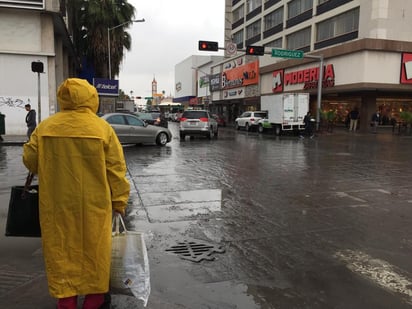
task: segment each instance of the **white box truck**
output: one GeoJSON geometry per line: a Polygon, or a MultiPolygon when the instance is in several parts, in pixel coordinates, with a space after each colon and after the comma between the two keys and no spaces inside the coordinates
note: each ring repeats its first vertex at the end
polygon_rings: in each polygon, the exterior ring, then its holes
{"type": "Polygon", "coordinates": [[[261,133],[266,130],[273,129],[276,135],[280,135],[284,131],[299,131],[304,130],[305,126],[303,121],[305,116],[309,110],[309,93],[289,93],[285,94],[279,94],[263,96],[261,98],[261,111],[267,111],[267,118],[259,120],[258,131],[261,133]]]}

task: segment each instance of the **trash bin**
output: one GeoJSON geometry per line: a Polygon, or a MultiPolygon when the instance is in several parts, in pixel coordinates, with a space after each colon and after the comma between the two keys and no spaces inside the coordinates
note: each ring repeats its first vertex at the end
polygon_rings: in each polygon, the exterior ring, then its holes
{"type": "Polygon", "coordinates": [[[0,135],[4,135],[5,133],[5,115],[0,113],[0,135]]]}

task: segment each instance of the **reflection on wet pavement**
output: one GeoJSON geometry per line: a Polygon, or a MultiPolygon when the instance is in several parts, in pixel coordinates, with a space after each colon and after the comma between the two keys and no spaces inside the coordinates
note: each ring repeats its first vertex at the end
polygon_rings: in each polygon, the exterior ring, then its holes
{"type": "Polygon", "coordinates": [[[346,262],[335,254],[340,250],[362,247],[365,251],[373,252],[387,263],[400,264],[403,273],[412,273],[412,264],[405,259],[412,251],[411,241],[400,243],[399,239],[410,239],[412,215],[405,207],[412,199],[411,176],[404,172],[412,167],[412,163],[409,159],[412,139],[396,139],[392,136],[347,135],[343,132],[337,135],[301,140],[293,136],[278,137],[250,132],[238,132],[228,129],[221,132],[218,140],[188,139],[184,142],[174,139],[167,149],[149,148],[127,149],[126,154],[130,173],[142,198],[143,204],[150,222],[143,225],[153,237],[151,243],[156,286],[152,295],[187,308],[408,308],[409,296],[395,296],[381,291],[391,289],[379,283],[366,282],[348,267],[346,262]],[[165,253],[165,249],[182,240],[204,241],[224,245],[227,251],[212,262],[203,262],[198,265],[180,261],[165,253]],[[173,288],[166,279],[180,277],[173,288]],[[221,287],[224,295],[211,291],[217,284],[221,287]],[[193,290],[198,284],[203,292],[193,290]],[[237,302],[244,297],[244,305],[237,302]],[[228,300],[225,295],[231,295],[232,300],[228,300]]]}

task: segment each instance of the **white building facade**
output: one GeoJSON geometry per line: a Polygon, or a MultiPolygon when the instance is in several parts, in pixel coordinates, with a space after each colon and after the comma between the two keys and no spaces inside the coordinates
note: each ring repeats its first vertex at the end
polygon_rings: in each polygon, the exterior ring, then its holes
{"type": "Polygon", "coordinates": [[[0,112],[5,115],[6,134],[13,135],[25,135],[27,130],[25,119],[26,115],[25,104],[30,104],[36,111],[41,120],[57,111],[56,92],[58,86],[65,78],[75,75],[76,66],[73,57],[72,43],[68,34],[66,23],[64,1],[52,0],[14,0],[0,2],[0,112]],[[43,73],[32,72],[31,63],[41,61],[44,67],[43,73]]]}
{"type": "Polygon", "coordinates": [[[389,124],[393,119],[399,121],[399,113],[406,110],[412,111],[412,32],[408,30],[412,22],[412,1],[366,0],[226,0],[226,20],[232,25],[225,30],[226,45],[233,41],[237,47],[236,54],[211,67],[210,73],[217,86],[212,89],[213,107],[219,111],[225,111],[230,124],[238,114],[246,110],[259,110],[261,96],[287,92],[309,92],[311,96],[311,109],[314,114],[317,108],[319,69],[319,60],[311,58],[296,59],[272,57],[272,49],[303,51],[305,56],[309,55],[322,56],[324,60],[324,72],[322,84],[321,110],[335,110],[338,122],[343,123],[348,112],[354,108],[359,108],[361,117],[361,129],[366,130],[369,125],[371,116],[378,108],[382,116],[382,124],[389,124]],[[245,48],[252,45],[265,47],[265,56],[245,56],[245,48]]]}

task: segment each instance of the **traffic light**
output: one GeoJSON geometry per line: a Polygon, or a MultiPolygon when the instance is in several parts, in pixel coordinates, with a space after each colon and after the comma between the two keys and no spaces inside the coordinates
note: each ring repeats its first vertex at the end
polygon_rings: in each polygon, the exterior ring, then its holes
{"type": "Polygon", "coordinates": [[[264,55],[264,46],[247,46],[246,49],[246,54],[248,55],[252,55],[259,56],[264,55]]]}
{"type": "Polygon", "coordinates": [[[204,51],[218,51],[218,42],[210,41],[199,41],[199,50],[204,51]]]}
{"type": "Polygon", "coordinates": [[[32,62],[31,64],[31,68],[32,72],[41,73],[45,72],[44,71],[44,66],[42,62],[40,61],[35,61],[37,62],[32,62]]]}

